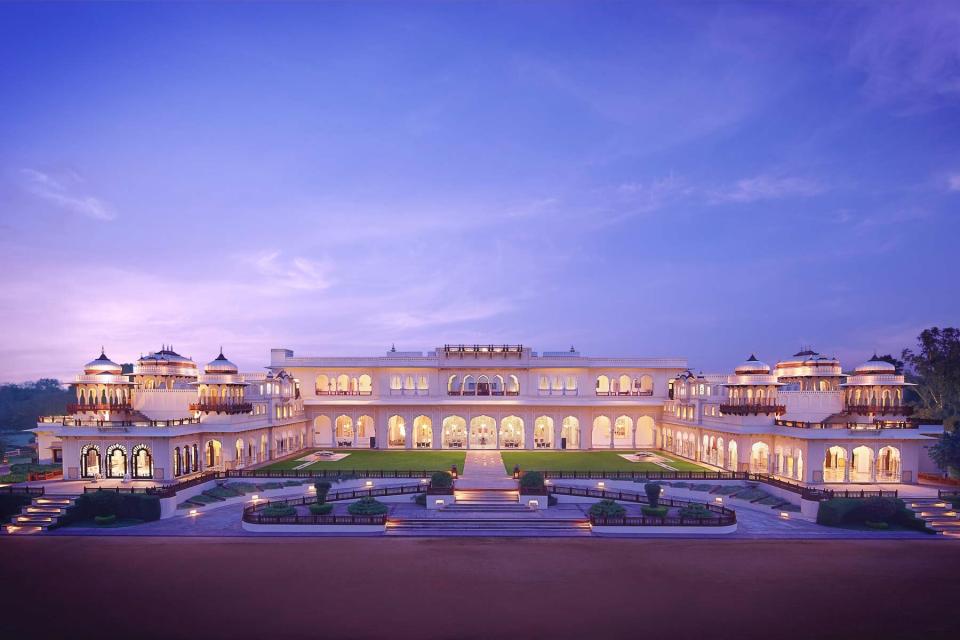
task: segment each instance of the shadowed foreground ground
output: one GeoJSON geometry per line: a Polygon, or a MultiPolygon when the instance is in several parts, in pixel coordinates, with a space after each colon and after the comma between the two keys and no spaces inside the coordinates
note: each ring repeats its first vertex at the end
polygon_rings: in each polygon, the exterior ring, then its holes
{"type": "Polygon", "coordinates": [[[949,613],[960,599],[960,544],[944,541],[762,541],[545,539],[423,539],[327,538],[269,539],[50,537],[0,540],[2,637],[121,637],[125,631],[138,638],[368,638],[600,638],[625,637],[724,638],[957,638],[956,619],[949,613]]]}

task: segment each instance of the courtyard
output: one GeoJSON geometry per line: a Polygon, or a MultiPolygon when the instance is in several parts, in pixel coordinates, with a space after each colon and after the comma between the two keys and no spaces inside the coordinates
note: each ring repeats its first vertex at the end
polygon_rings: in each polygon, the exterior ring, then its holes
{"type": "MultiPolygon", "coordinates": [[[[302,471],[339,470],[449,470],[454,465],[462,471],[466,455],[466,451],[385,451],[360,449],[358,450],[336,450],[337,453],[348,453],[345,457],[335,460],[326,461],[320,460],[300,469],[302,471]]],[[[292,458],[261,467],[267,470],[291,470],[304,464],[301,459],[321,449],[305,450],[292,458]]]]}

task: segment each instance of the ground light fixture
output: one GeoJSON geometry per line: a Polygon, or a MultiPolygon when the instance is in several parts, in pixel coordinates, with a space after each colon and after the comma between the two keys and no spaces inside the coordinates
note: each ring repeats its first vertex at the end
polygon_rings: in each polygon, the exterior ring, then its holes
{"type": "Polygon", "coordinates": [[[605,483],[604,481],[600,481],[597,483],[597,487],[601,489],[602,489],[605,487],[605,483]]]}
{"type": "Polygon", "coordinates": [[[252,501],[255,503],[259,500],[259,496],[258,494],[254,494],[252,497],[252,501]]]}
{"type": "Polygon", "coordinates": [[[785,519],[789,519],[789,512],[783,511],[782,510],[779,514],[780,518],[785,519]]]}
{"type": "Polygon", "coordinates": [[[365,486],[370,487],[374,486],[373,485],[373,483],[371,480],[367,480],[365,483],[365,486]]]}
{"type": "Polygon", "coordinates": [[[722,504],[723,500],[723,498],[718,496],[714,498],[714,501],[719,504],[722,504]]]}
{"type": "Polygon", "coordinates": [[[190,516],[197,516],[198,514],[198,510],[196,509],[191,509],[189,513],[190,516]]]}

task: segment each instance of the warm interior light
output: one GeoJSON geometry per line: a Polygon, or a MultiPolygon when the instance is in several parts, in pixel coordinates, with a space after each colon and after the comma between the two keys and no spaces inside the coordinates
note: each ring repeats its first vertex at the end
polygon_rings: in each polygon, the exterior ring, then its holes
{"type": "Polygon", "coordinates": [[[784,519],[789,519],[789,513],[784,511],[783,511],[781,512],[780,513],[780,517],[784,519]]]}

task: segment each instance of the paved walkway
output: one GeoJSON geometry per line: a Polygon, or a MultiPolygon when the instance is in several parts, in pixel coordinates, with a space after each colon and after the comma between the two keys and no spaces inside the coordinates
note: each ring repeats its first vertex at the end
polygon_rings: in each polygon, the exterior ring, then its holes
{"type": "Polygon", "coordinates": [[[492,489],[496,488],[517,489],[517,482],[507,474],[500,451],[495,450],[472,450],[467,452],[463,472],[456,482],[456,487],[460,489],[492,489]]]}

